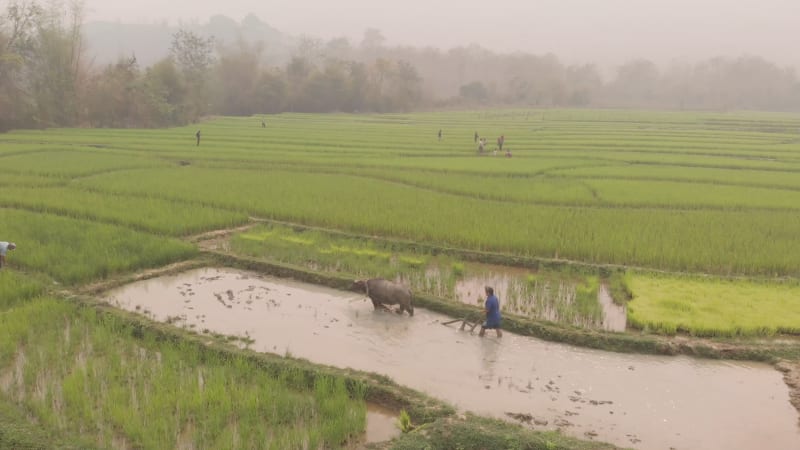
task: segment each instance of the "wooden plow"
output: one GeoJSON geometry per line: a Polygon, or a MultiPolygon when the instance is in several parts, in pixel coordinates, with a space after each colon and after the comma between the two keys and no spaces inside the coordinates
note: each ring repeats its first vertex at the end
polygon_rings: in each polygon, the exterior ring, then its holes
{"type": "Polygon", "coordinates": [[[469,317],[463,317],[465,318],[456,319],[441,323],[445,326],[447,326],[458,322],[462,322],[458,330],[463,331],[468,327],[471,334],[481,323],[480,320],[474,321],[469,317]]]}

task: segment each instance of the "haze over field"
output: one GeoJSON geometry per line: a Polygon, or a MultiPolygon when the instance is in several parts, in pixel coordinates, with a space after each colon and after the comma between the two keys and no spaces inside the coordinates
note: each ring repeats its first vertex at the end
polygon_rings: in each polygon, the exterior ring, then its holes
{"type": "Polygon", "coordinates": [[[645,57],[661,64],[682,60],[694,60],[716,56],[758,55],[779,64],[800,67],[800,54],[794,46],[800,39],[797,19],[800,15],[800,2],[792,0],[495,0],[490,2],[483,0],[407,0],[400,2],[365,0],[274,0],[270,1],[230,0],[223,2],[204,0],[175,0],[168,2],[157,0],[87,0],[87,20],[118,20],[125,23],[163,21],[206,22],[211,15],[222,14],[238,20],[252,12],[269,24],[289,34],[308,34],[323,38],[345,36],[357,42],[366,28],[373,27],[382,30],[390,45],[432,46],[447,48],[475,43],[496,51],[523,51],[539,54],[552,52],[567,62],[595,62],[607,67],[620,64],[635,57],[645,57]]]}

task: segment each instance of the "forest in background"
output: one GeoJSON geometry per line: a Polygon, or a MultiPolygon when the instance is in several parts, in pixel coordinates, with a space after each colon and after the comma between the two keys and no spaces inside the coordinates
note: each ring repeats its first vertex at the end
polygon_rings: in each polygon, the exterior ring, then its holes
{"type": "Polygon", "coordinates": [[[722,57],[661,67],[646,58],[636,59],[619,66],[609,78],[594,64],[565,65],[556,55],[502,54],[475,45],[450,49],[388,46],[380,30],[367,28],[360,43],[341,38],[326,41],[306,36],[291,40],[274,33],[268,40],[255,40],[245,29],[267,25],[250,16],[240,25],[230,20],[239,37],[223,39],[198,29],[180,28],[171,32],[167,56],[148,64],[140,64],[135,54],[124,55],[111,64],[97,64],[84,32],[84,9],[79,1],[63,6],[33,1],[13,1],[0,14],[0,130],[33,127],[79,126],[92,127],[157,127],[186,124],[211,114],[232,115],[290,112],[402,112],[427,109],[459,109],[493,107],[585,107],[693,110],[755,110],[800,111],[800,81],[794,69],[781,67],[758,56],[722,57]]]}

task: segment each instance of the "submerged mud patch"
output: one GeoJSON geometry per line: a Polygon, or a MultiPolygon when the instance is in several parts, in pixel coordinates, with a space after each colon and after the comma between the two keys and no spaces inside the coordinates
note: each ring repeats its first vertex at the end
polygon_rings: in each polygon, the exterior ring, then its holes
{"type": "Polygon", "coordinates": [[[203,269],[179,275],[139,282],[109,293],[107,301],[132,311],[149,311],[157,320],[177,319],[176,323],[202,331],[247,337],[253,350],[304,357],[314,362],[386,374],[400,383],[453,403],[461,409],[518,422],[535,429],[559,429],[572,436],[646,449],[687,448],[800,448],[797,411],[790,405],[788,389],[779,372],[764,364],[723,362],[688,358],[621,354],[571,347],[507,333],[500,340],[491,333],[481,340],[475,333],[459,331],[457,326],[441,326],[451,319],[419,308],[413,318],[373,310],[372,304],[360,295],[231,270],[203,269]]]}
{"type": "Polygon", "coordinates": [[[400,435],[401,431],[397,425],[398,417],[396,413],[390,410],[374,404],[368,404],[366,434],[364,440],[366,444],[381,442],[389,440],[400,435]]]}

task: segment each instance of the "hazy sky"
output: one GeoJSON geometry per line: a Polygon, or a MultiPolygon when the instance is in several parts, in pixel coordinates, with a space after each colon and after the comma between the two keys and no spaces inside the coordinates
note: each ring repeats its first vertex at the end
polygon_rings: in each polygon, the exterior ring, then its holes
{"type": "Polygon", "coordinates": [[[309,34],[324,38],[347,36],[357,43],[366,27],[381,29],[390,44],[430,45],[445,48],[473,43],[499,51],[553,52],[568,62],[596,62],[616,64],[636,56],[645,56],[662,63],[674,60],[690,60],[717,55],[732,56],[755,54],[779,63],[800,66],[800,0],[279,0],[87,0],[88,19],[119,20],[125,22],[151,22],[163,19],[205,22],[213,14],[223,14],[238,20],[251,12],[276,28],[290,34],[309,34]]]}

